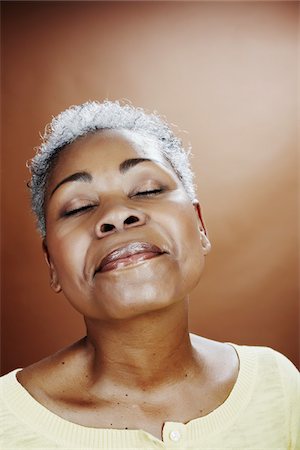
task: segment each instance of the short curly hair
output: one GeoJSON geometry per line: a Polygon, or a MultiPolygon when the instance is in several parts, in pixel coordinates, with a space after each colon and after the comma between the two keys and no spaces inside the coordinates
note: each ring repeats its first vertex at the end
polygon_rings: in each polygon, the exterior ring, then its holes
{"type": "Polygon", "coordinates": [[[60,151],[79,138],[94,132],[107,129],[128,130],[139,133],[157,139],[160,143],[160,150],[163,156],[170,164],[183,185],[191,201],[195,198],[195,187],[193,181],[194,174],[191,169],[188,157],[191,148],[185,150],[180,139],[174,134],[170,126],[156,113],[147,114],[143,109],[134,107],[130,104],[122,104],[118,101],[113,102],[107,100],[103,102],[93,101],[86,102],[80,105],[74,105],[57,115],[46,128],[41,144],[36,150],[36,155],[26,164],[31,173],[31,179],[27,186],[30,188],[32,209],[37,219],[37,227],[44,238],[46,235],[45,206],[45,194],[49,177],[60,151]]]}

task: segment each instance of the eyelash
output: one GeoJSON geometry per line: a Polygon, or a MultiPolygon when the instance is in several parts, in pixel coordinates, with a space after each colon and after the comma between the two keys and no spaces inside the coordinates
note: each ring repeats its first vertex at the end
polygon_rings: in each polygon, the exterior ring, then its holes
{"type": "Polygon", "coordinates": [[[153,196],[155,195],[163,192],[163,189],[152,189],[154,190],[150,190],[138,192],[132,196],[153,196]]]}
{"type": "MultiPolygon", "coordinates": [[[[91,204],[87,204],[89,205],[85,205],[79,208],[74,209],[63,213],[63,217],[67,217],[75,215],[90,209],[94,208],[97,205],[91,204]]],[[[145,197],[149,197],[154,196],[163,192],[163,189],[155,189],[151,190],[138,192],[137,193],[133,195],[133,197],[138,196],[145,197]]]]}
{"type": "Polygon", "coordinates": [[[97,205],[90,204],[89,205],[85,205],[79,208],[64,212],[63,215],[65,217],[71,216],[92,208],[96,206],[97,205]]]}

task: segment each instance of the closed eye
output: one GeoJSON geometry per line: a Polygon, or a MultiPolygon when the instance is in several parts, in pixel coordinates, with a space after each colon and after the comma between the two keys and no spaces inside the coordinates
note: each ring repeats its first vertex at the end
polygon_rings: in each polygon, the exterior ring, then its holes
{"type": "Polygon", "coordinates": [[[71,216],[79,214],[83,212],[91,209],[95,207],[97,205],[91,204],[87,204],[89,205],[84,205],[78,208],[67,211],[62,214],[62,216],[71,216]]]}
{"type": "Polygon", "coordinates": [[[137,193],[133,195],[135,196],[153,196],[163,192],[163,189],[152,189],[154,190],[149,190],[137,192],[137,193]]]}

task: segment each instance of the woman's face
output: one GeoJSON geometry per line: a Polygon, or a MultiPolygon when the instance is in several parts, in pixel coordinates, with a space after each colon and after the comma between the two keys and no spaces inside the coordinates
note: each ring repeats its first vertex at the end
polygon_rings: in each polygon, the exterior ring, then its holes
{"type": "Polygon", "coordinates": [[[57,292],[61,289],[72,305],[86,317],[96,319],[127,318],[166,307],[185,298],[198,282],[204,265],[204,255],[200,240],[200,231],[203,227],[196,210],[176,175],[160,154],[155,140],[150,140],[129,132],[121,131],[102,131],[77,140],[61,153],[49,181],[46,196],[46,220],[47,234],[45,245],[53,287],[57,292]]]}

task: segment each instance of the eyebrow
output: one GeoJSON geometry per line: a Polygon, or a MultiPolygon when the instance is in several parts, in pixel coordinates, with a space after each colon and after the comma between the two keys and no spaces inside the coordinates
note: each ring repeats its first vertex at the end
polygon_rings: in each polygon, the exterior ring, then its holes
{"type": "MultiPolygon", "coordinates": [[[[91,183],[93,179],[92,175],[89,172],[85,171],[81,171],[70,175],[59,182],[52,191],[49,198],[51,198],[56,190],[61,186],[66,183],[78,181],[87,183],[91,183]]],[[[129,170],[134,167],[138,164],[149,161],[151,162],[152,160],[148,158],[132,158],[130,159],[124,160],[119,166],[119,170],[121,174],[124,174],[129,170]]]]}
{"type": "Polygon", "coordinates": [[[93,178],[91,174],[90,173],[85,171],[80,171],[82,172],[77,172],[67,177],[60,181],[52,191],[50,195],[50,199],[51,198],[56,190],[61,186],[66,183],[77,181],[86,182],[91,183],[91,182],[93,178]]]}
{"type": "Polygon", "coordinates": [[[128,159],[122,162],[119,166],[119,170],[121,174],[123,174],[138,164],[139,164],[146,161],[152,161],[151,159],[147,158],[131,158],[133,159],[128,159]]]}

